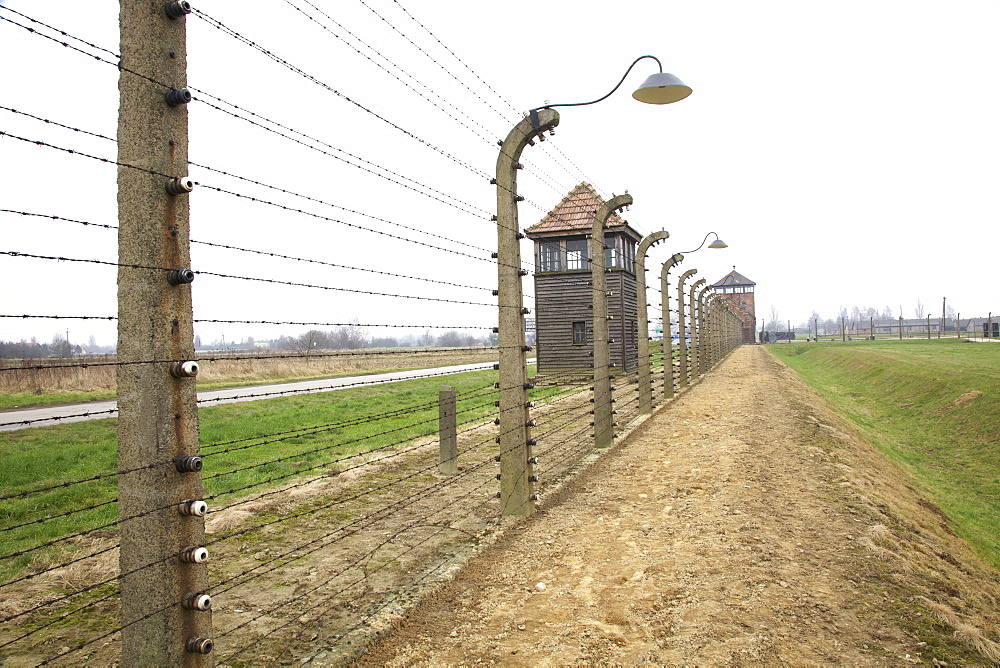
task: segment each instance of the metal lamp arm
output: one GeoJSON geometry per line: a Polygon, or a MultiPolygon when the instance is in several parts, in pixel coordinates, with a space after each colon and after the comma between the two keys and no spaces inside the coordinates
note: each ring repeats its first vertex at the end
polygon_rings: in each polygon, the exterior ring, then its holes
{"type": "Polygon", "coordinates": [[[661,62],[655,56],[649,55],[645,55],[638,58],[632,63],[616,86],[607,94],[595,100],[588,102],[574,103],[546,104],[534,109],[530,110],[529,113],[534,113],[542,109],[557,107],[572,106],[585,106],[594,104],[603,101],[617,91],[625,80],[633,67],[641,60],[648,58],[653,59],[657,64],[661,73],[663,72],[661,62]]]}
{"type": "Polygon", "coordinates": [[[706,235],[701,244],[697,248],[692,251],[686,251],[683,253],[691,253],[695,252],[699,250],[704,246],[708,239],[710,235],[715,235],[718,240],[718,236],[715,232],[710,232],[706,234],[706,235]]]}

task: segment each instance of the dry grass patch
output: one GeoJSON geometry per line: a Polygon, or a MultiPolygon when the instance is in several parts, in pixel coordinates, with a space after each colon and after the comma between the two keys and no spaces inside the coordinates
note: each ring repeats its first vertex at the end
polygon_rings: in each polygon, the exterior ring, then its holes
{"type": "MultiPolygon", "coordinates": [[[[348,351],[318,351],[305,357],[279,352],[261,354],[248,351],[233,353],[232,357],[215,355],[200,355],[199,389],[214,389],[368,374],[473,363],[497,361],[497,352],[494,348],[421,350],[392,349],[348,351]]],[[[0,409],[112,399],[116,393],[115,358],[112,354],[62,359],[0,360],[0,409]]]]}

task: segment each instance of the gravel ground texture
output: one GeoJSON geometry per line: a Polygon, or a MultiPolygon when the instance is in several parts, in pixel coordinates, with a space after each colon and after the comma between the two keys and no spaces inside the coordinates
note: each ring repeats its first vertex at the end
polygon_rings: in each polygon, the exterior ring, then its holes
{"type": "Polygon", "coordinates": [[[497,542],[471,559],[456,577],[433,592],[405,616],[386,621],[379,639],[354,661],[360,665],[568,665],[799,664],[950,665],[1000,662],[1000,574],[983,563],[952,531],[940,510],[917,494],[913,481],[835,414],[823,400],[761,346],[743,346],[680,398],[666,405],[608,453],[547,498],[533,517],[509,527],[497,542]]]}

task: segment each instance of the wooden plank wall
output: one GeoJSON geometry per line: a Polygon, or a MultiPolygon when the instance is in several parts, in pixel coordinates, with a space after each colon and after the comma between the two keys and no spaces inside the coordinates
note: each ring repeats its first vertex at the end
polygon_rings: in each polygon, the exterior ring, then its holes
{"type": "MultiPolygon", "coordinates": [[[[593,324],[591,275],[589,271],[542,274],[535,276],[536,355],[538,362],[538,373],[549,375],[563,372],[593,369],[593,324]],[[587,344],[573,344],[573,321],[586,321],[587,344]]],[[[614,270],[608,273],[608,290],[614,294],[608,300],[609,312],[614,318],[609,324],[610,338],[616,342],[611,345],[611,361],[617,365],[615,371],[635,372],[638,357],[636,295],[635,276],[626,271],[614,270]]]]}

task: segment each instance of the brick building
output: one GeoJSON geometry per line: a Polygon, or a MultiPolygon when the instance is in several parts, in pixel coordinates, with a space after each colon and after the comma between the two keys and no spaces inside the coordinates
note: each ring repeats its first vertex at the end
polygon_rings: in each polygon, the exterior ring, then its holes
{"type": "Polygon", "coordinates": [[[735,313],[743,320],[742,333],[743,344],[752,344],[755,340],[756,322],[755,313],[754,290],[756,284],[748,278],[736,271],[734,265],[733,270],[713,285],[713,291],[729,302],[735,313]]]}

